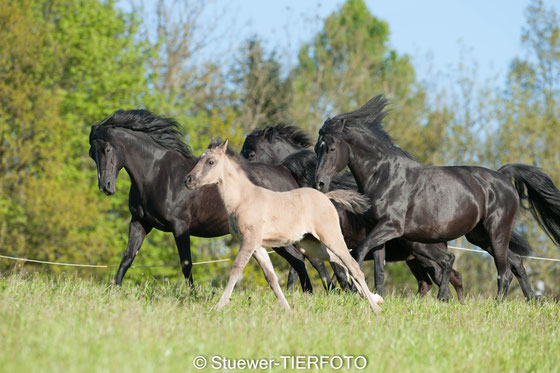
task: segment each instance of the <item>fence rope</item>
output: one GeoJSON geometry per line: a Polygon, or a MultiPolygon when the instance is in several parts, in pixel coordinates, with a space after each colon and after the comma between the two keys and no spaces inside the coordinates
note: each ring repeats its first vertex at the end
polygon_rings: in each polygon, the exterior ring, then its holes
{"type": "MultiPolygon", "coordinates": [[[[0,255],[0,258],[16,261],[53,265],[92,268],[118,268],[118,265],[100,265],[88,264],[70,263],[47,261],[0,255]]],[[[167,264],[163,265],[142,265],[132,266],[129,268],[152,268],[175,267],[179,267],[181,264],[167,264]]],[[[194,265],[200,265],[224,262],[232,261],[235,258],[224,258],[222,259],[210,260],[191,263],[194,265]]],[[[463,251],[473,252],[481,254],[488,254],[487,252],[482,250],[465,248],[453,246],[447,246],[451,249],[463,251]]],[[[551,258],[531,256],[523,256],[522,258],[545,261],[560,262],[560,259],[555,258],[551,258]]],[[[267,253],[276,253],[272,250],[267,253]]]]}
{"type": "MultiPolygon", "coordinates": [[[[96,265],[90,264],[68,263],[60,262],[46,261],[31,259],[14,257],[10,256],[0,255],[0,258],[17,261],[28,262],[42,264],[77,267],[94,268],[118,268],[118,265],[96,265]]],[[[167,264],[163,265],[142,265],[132,266],[129,268],[150,268],[173,267],[179,267],[181,264],[167,264]]],[[[211,260],[196,262],[191,263],[194,265],[198,265],[216,263],[225,262],[234,260],[234,258],[222,258],[224,259],[211,260]]],[[[270,254],[276,252],[272,250],[267,252],[270,254]]]]}
{"type": "MultiPolygon", "coordinates": [[[[464,248],[452,246],[448,246],[448,248],[457,250],[473,252],[481,254],[489,254],[489,253],[483,250],[473,249],[464,248]]],[[[560,259],[531,256],[522,256],[523,259],[528,258],[526,259],[540,260],[545,261],[560,262],[560,259]]]]}

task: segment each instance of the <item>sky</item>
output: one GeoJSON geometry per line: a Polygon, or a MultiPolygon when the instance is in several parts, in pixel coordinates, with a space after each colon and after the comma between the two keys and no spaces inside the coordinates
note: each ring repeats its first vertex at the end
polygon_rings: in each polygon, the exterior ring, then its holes
{"type": "MultiPolygon", "coordinates": [[[[525,10],[530,1],[510,0],[424,0],[365,0],[370,12],[388,23],[390,30],[390,45],[400,53],[406,53],[410,55],[420,79],[424,79],[435,72],[444,72],[461,61],[477,61],[480,80],[497,75],[503,78],[512,59],[525,54],[520,41],[522,28],[525,22],[525,10]]],[[[241,28],[241,32],[234,36],[233,42],[242,40],[250,35],[257,35],[268,43],[267,47],[278,49],[287,61],[294,62],[301,42],[310,40],[319,30],[322,25],[321,21],[343,4],[341,0],[290,0],[278,1],[244,0],[230,3],[232,11],[228,13],[241,28]]],[[[560,10],[560,0],[544,0],[545,5],[560,10]]]]}

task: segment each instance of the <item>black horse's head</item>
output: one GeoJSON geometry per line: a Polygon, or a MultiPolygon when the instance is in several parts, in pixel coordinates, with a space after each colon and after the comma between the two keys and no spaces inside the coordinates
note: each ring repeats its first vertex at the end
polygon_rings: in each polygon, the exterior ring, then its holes
{"type": "Polygon", "coordinates": [[[315,147],[315,151],[317,155],[317,167],[315,175],[315,187],[321,191],[326,192],[334,175],[348,165],[353,156],[352,150],[348,143],[362,142],[367,144],[369,133],[376,133],[382,136],[385,142],[391,143],[390,139],[381,126],[382,121],[386,114],[386,109],[387,101],[382,95],[378,95],[370,100],[360,108],[352,112],[341,114],[331,119],[327,119],[319,131],[319,137],[315,147]]]}
{"type": "Polygon", "coordinates": [[[350,148],[349,147],[342,137],[335,133],[326,133],[321,131],[317,142],[315,146],[315,151],[317,155],[317,166],[315,174],[315,178],[314,187],[323,192],[327,192],[329,189],[331,181],[334,176],[348,165],[349,161],[350,148]]]}
{"type": "Polygon", "coordinates": [[[293,153],[311,146],[311,142],[307,134],[298,127],[283,124],[279,124],[275,126],[269,126],[259,129],[254,130],[246,137],[240,154],[245,158],[251,162],[257,162],[274,164],[280,162],[286,157],[293,153]]]}
{"type": "Polygon", "coordinates": [[[147,110],[139,109],[137,110],[119,110],[100,122],[92,126],[89,139],[90,145],[90,155],[97,165],[99,189],[109,196],[115,192],[115,184],[119,172],[124,166],[131,167],[135,165],[143,168],[145,162],[141,162],[156,149],[176,152],[189,159],[195,159],[188,147],[183,141],[183,136],[179,129],[179,125],[174,119],[159,116],[147,110]]]}
{"type": "Polygon", "coordinates": [[[99,189],[107,195],[111,195],[115,193],[116,189],[116,180],[120,171],[124,165],[124,158],[121,149],[111,143],[111,139],[109,131],[100,128],[100,124],[97,124],[92,127],[90,134],[90,146],[89,155],[95,162],[97,167],[98,183],[99,189]]]}

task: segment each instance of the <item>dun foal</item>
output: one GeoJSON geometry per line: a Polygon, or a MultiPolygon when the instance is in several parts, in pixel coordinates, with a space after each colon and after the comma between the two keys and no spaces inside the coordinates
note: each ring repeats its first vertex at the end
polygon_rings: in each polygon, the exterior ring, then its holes
{"type": "Polygon", "coordinates": [[[245,169],[245,161],[227,151],[228,140],[221,144],[211,143],[186,178],[185,184],[190,190],[210,184],[217,184],[218,190],[227,212],[231,233],[239,237],[241,241],[241,247],[232,267],[227,285],[216,309],[219,310],[228,304],[234,287],[252,254],[261,267],[268,282],[283,308],[290,309],[279,285],[278,280],[267,252],[263,247],[275,247],[293,244],[305,255],[336,263],[347,269],[361,296],[368,300],[374,312],[379,312],[382,298],[369,292],[364,275],[356,261],[351,257],[343,239],[336,209],[329,199],[353,209],[359,209],[367,204],[362,196],[355,192],[338,190],[324,194],[311,188],[302,188],[284,192],[276,192],[259,187],[251,182],[245,169]]]}

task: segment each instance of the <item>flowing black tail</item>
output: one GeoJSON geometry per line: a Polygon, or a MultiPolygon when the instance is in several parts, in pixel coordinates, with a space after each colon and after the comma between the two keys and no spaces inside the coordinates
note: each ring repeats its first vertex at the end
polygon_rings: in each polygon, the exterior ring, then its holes
{"type": "Polygon", "coordinates": [[[512,252],[521,256],[528,256],[532,254],[533,250],[526,239],[519,234],[513,231],[509,244],[509,248],[512,252]]]}
{"type": "Polygon", "coordinates": [[[560,191],[554,184],[550,177],[544,173],[537,167],[520,164],[510,164],[502,167],[498,171],[512,178],[516,189],[519,195],[521,206],[530,211],[550,238],[556,245],[560,246],[560,191]],[[522,202],[528,201],[528,207],[522,202]]]}

